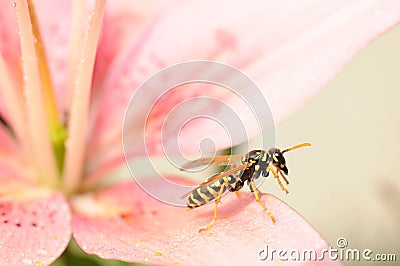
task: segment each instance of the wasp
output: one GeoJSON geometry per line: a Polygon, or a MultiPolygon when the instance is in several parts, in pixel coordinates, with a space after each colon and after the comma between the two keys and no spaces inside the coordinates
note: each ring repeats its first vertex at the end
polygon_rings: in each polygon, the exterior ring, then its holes
{"type": "Polygon", "coordinates": [[[284,153],[292,150],[311,145],[310,143],[303,143],[281,151],[279,148],[270,148],[268,151],[264,150],[253,150],[243,155],[238,155],[218,156],[211,158],[203,158],[186,163],[181,168],[183,171],[205,165],[226,165],[229,170],[214,175],[206,179],[194,189],[181,197],[182,199],[187,197],[187,207],[191,209],[199,207],[215,199],[214,217],[211,222],[206,226],[200,229],[199,232],[209,230],[213,225],[217,218],[218,209],[218,205],[224,192],[227,190],[238,193],[246,183],[252,193],[254,193],[255,199],[268,215],[274,224],[276,219],[260,199],[259,195],[260,191],[256,187],[254,181],[261,176],[266,177],[271,172],[276,179],[281,189],[287,193],[289,192],[283,184],[281,178],[285,181],[286,185],[290,184],[286,177],[288,174],[284,153]]]}

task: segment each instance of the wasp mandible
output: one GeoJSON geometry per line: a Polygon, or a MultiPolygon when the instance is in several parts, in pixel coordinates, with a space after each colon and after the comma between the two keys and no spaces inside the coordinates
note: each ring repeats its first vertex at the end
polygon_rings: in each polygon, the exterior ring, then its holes
{"type": "Polygon", "coordinates": [[[213,158],[203,158],[186,163],[181,168],[183,171],[203,165],[208,165],[212,164],[221,165],[226,165],[230,168],[227,171],[216,174],[206,179],[194,189],[181,197],[182,198],[188,197],[187,202],[187,207],[191,209],[199,207],[215,199],[215,205],[214,216],[211,222],[206,226],[200,229],[199,232],[208,230],[212,227],[217,218],[218,209],[218,205],[223,194],[227,190],[233,192],[237,192],[244,187],[245,181],[250,190],[254,195],[256,200],[261,206],[271,219],[274,224],[276,219],[260,199],[258,190],[255,185],[254,180],[262,176],[267,177],[271,171],[282,190],[288,193],[280,178],[284,180],[287,186],[289,182],[286,177],[288,174],[288,169],[286,165],[286,161],[283,154],[292,150],[311,145],[310,143],[303,143],[281,151],[279,148],[270,148],[268,151],[264,150],[253,150],[243,155],[239,155],[217,156],[213,158]]]}

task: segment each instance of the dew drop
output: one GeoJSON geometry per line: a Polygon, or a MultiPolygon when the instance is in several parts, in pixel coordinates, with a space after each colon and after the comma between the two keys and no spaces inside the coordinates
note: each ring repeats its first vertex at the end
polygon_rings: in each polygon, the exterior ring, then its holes
{"type": "Polygon", "coordinates": [[[30,259],[23,259],[22,262],[23,264],[28,265],[32,265],[33,263],[34,262],[30,259]]]}
{"type": "Polygon", "coordinates": [[[37,254],[40,255],[45,256],[49,253],[47,251],[43,249],[39,249],[38,251],[37,249],[37,254]]]}
{"type": "Polygon", "coordinates": [[[56,207],[54,203],[50,203],[51,204],[48,204],[47,208],[49,209],[47,210],[53,211],[57,208],[56,207]]]}

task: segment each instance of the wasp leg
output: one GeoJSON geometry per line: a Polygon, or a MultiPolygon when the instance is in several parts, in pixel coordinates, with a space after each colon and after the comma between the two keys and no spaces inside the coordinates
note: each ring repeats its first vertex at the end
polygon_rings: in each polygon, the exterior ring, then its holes
{"type": "MultiPolygon", "coordinates": [[[[267,171],[271,171],[277,180],[278,183],[281,189],[287,193],[289,193],[289,191],[285,188],[280,179],[280,177],[277,172],[272,168],[274,167],[269,166],[267,169],[267,171]]],[[[284,177],[285,181],[287,181],[286,178],[285,179],[284,177]]]]}
{"type": "Polygon", "coordinates": [[[289,185],[289,182],[285,176],[285,174],[284,176],[280,170],[279,172],[283,178],[286,184],[289,185]]]}
{"type": "Polygon", "coordinates": [[[241,195],[239,191],[235,191],[235,193],[237,197],[241,197],[241,195]]]}
{"type": "Polygon", "coordinates": [[[218,205],[222,196],[222,194],[226,185],[227,184],[223,183],[220,188],[220,190],[218,195],[215,201],[215,205],[214,216],[212,220],[209,225],[200,229],[199,228],[199,232],[205,231],[210,229],[213,225],[216,220],[218,211],[218,205]]]}
{"type": "Polygon", "coordinates": [[[249,184],[250,186],[254,192],[254,193],[256,200],[261,206],[271,219],[272,222],[275,223],[275,217],[273,215],[268,209],[261,201],[258,194],[259,192],[257,188],[255,186],[254,182],[250,182],[249,184]]]}

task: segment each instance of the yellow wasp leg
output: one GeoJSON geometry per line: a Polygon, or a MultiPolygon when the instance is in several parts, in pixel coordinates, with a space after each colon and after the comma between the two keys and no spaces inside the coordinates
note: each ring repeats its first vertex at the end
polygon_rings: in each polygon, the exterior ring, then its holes
{"type": "MultiPolygon", "coordinates": [[[[281,189],[287,193],[289,193],[289,191],[284,186],[280,180],[280,176],[278,174],[274,169],[273,167],[269,166],[267,167],[267,171],[271,171],[277,180],[278,183],[281,189]]],[[[288,183],[286,179],[287,178],[284,178],[287,183],[288,183]]]]}
{"type": "Polygon", "coordinates": [[[222,196],[223,191],[224,189],[225,183],[223,183],[220,188],[219,194],[218,195],[215,201],[215,207],[214,216],[212,220],[209,225],[200,229],[199,228],[199,232],[205,231],[210,229],[213,225],[216,220],[218,211],[218,203],[219,203],[222,196]]]}
{"type": "Polygon", "coordinates": [[[255,197],[257,202],[258,202],[268,215],[271,219],[274,224],[275,222],[275,217],[273,215],[261,201],[258,194],[259,191],[258,190],[255,186],[254,182],[250,182],[250,185],[251,187],[254,192],[255,197]]]}
{"type": "Polygon", "coordinates": [[[287,184],[288,186],[289,182],[285,176],[285,174],[284,176],[280,170],[279,172],[283,178],[286,184],[287,184]]]}

